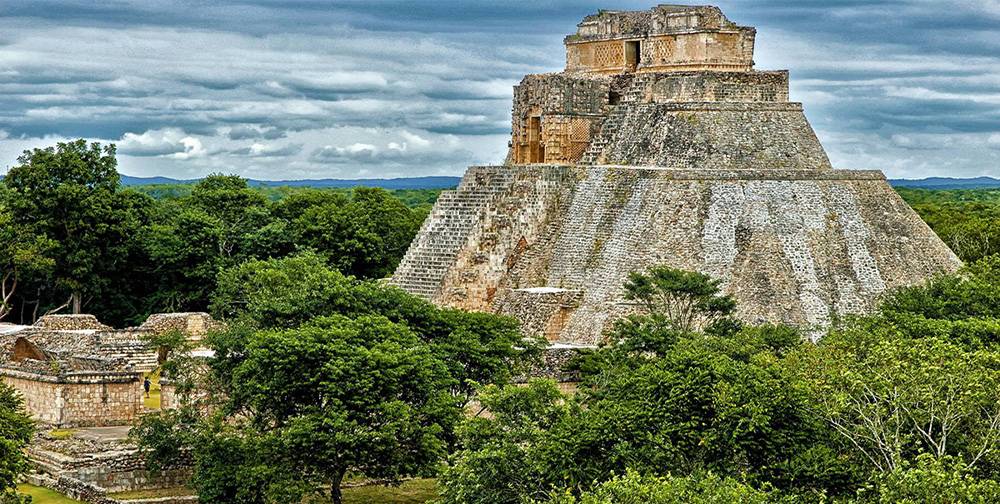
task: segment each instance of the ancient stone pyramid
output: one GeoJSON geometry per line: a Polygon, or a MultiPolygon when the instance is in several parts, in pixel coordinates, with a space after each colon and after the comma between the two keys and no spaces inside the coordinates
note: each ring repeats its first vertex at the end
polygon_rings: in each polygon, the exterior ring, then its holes
{"type": "Polygon", "coordinates": [[[750,323],[779,322],[806,327],[822,326],[834,316],[869,311],[884,291],[958,269],[960,261],[889,186],[880,170],[835,170],[798,104],[788,101],[788,71],[753,71],[754,28],[734,25],[715,7],[662,5],[645,12],[605,11],[585,18],[576,34],[566,37],[567,69],[560,74],[528,75],[514,90],[512,141],[505,165],[469,167],[457,190],[443,193],[394,275],[392,283],[439,304],[515,316],[522,321],[524,330],[559,342],[594,343],[614,320],[636,309],[622,299],[622,283],[628,272],[659,264],[705,272],[723,280],[724,289],[739,300],[739,316],[750,323]]]}

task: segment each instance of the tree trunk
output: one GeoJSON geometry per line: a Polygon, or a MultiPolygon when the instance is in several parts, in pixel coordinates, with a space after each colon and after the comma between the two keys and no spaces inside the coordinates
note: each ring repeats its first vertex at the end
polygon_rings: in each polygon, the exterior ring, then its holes
{"type": "Polygon", "coordinates": [[[332,504],[342,504],[342,497],[341,486],[344,476],[344,472],[341,472],[332,478],[330,491],[332,504]]]}
{"type": "Polygon", "coordinates": [[[72,295],[72,313],[76,315],[81,313],[82,306],[81,308],[82,294],[78,291],[74,291],[72,295]]]}

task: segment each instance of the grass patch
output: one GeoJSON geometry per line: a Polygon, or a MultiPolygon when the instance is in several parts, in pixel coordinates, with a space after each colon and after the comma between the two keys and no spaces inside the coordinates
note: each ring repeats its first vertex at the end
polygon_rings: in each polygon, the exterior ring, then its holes
{"type": "Polygon", "coordinates": [[[149,397],[144,397],[144,407],[152,409],[161,409],[161,395],[160,374],[158,369],[152,373],[146,375],[151,383],[149,397]]]}
{"type": "MultiPolygon", "coordinates": [[[[346,488],[342,489],[343,500],[345,504],[424,504],[439,498],[436,488],[436,479],[416,479],[403,482],[398,486],[385,487],[376,485],[346,488]]],[[[328,500],[309,500],[308,504],[329,504],[328,500]]]]}
{"type": "Polygon", "coordinates": [[[64,495],[49,489],[27,484],[20,484],[17,488],[18,492],[32,496],[32,504],[72,504],[81,502],[69,498],[64,495]]]}
{"type": "Polygon", "coordinates": [[[436,488],[436,479],[416,479],[403,482],[398,487],[370,486],[347,488],[342,489],[343,499],[346,504],[423,504],[430,501],[435,500],[439,497],[436,488]]]}
{"type": "Polygon", "coordinates": [[[196,494],[193,490],[186,487],[174,487],[172,488],[137,491],[110,493],[107,496],[121,500],[129,500],[167,497],[186,496],[196,494]]]}
{"type": "Polygon", "coordinates": [[[157,409],[161,409],[161,390],[154,390],[150,389],[149,397],[144,397],[144,405],[146,408],[157,409]]]}
{"type": "Polygon", "coordinates": [[[77,432],[73,429],[54,429],[47,434],[52,438],[58,440],[64,440],[70,438],[77,432]]]}

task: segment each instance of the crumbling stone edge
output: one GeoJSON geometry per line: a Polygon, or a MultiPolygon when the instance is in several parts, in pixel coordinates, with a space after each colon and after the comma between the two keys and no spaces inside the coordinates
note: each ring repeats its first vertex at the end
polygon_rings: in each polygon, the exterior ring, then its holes
{"type": "Polygon", "coordinates": [[[55,478],[40,473],[27,475],[26,482],[33,485],[47,488],[66,495],[71,498],[92,504],[191,504],[199,502],[197,496],[176,496],[140,499],[124,501],[108,497],[106,489],[66,476],[55,478]]]}

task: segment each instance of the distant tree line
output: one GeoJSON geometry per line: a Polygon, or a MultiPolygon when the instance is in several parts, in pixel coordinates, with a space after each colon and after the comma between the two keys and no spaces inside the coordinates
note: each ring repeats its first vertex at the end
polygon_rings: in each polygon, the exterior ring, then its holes
{"type": "Polygon", "coordinates": [[[352,189],[250,188],[240,176],[212,175],[195,184],[124,188],[119,181],[114,146],[77,141],[25,152],[0,184],[0,321],[30,323],[45,313],[92,312],[105,322],[117,326],[135,324],[154,312],[207,310],[221,272],[251,260],[285,257],[310,250],[336,271],[362,279],[390,276],[419,228],[438,191],[396,191],[406,202],[381,189],[360,187],[352,189]]]}
{"type": "MultiPolygon", "coordinates": [[[[280,186],[249,185],[250,189],[263,195],[268,201],[275,202],[303,192],[322,192],[338,194],[350,198],[355,188],[331,187],[280,186]]],[[[414,210],[430,211],[442,189],[388,189],[387,192],[414,210]]],[[[190,183],[169,183],[134,185],[126,189],[141,192],[158,200],[190,196],[196,185],[195,181],[190,183]]]]}

